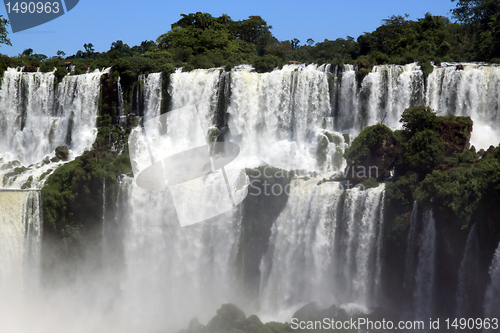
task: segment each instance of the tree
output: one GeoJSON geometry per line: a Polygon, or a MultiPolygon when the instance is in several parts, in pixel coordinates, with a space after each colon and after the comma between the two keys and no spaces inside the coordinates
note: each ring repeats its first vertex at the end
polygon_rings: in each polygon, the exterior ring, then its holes
{"type": "Polygon", "coordinates": [[[63,51],[59,50],[57,51],[57,55],[60,59],[61,58],[65,57],[66,53],[63,51]]]}
{"type": "Polygon", "coordinates": [[[249,18],[245,20],[237,21],[232,24],[232,28],[234,33],[237,38],[250,43],[255,44],[258,48],[259,53],[262,55],[265,46],[274,39],[271,32],[272,26],[268,25],[266,21],[259,16],[249,16],[249,18]]]}
{"type": "Polygon", "coordinates": [[[451,10],[453,17],[459,21],[466,24],[477,24],[481,25],[483,29],[486,28],[492,17],[499,15],[500,9],[500,2],[497,0],[450,0],[453,2],[457,2],[456,8],[451,10]]]}
{"type": "Polygon", "coordinates": [[[436,125],[435,121],[437,116],[436,112],[427,106],[418,106],[406,109],[403,113],[400,120],[405,131],[411,136],[418,132],[423,131],[428,129],[433,130],[435,129],[436,125]]]}
{"type": "Polygon", "coordinates": [[[10,39],[7,36],[7,26],[9,25],[9,21],[7,19],[3,18],[3,15],[0,15],[0,44],[6,44],[12,46],[10,39]]]}
{"type": "Polygon", "coordinates": [[[294,38],[294,39],[290,41],[292,50],[294,50],[298,48],[299,46],[300,40],[299,40],[296,38],[294,38]]]}
{"type": "Polygon", "coordinates": [[[475,47],[478,52],[477,56],[478,60],[490,60],[491,58],[500,56],[500,1],[496,0],[452,0],[452,2],[457,1],[457,7],[451,11],[455,19],[464,24],[469,28],[472,35],[475,40],[475,47]]]}
{"type": "Polygon", "coordinates": [[[22,53],[23,56],[28,56],[28,57],[32,55],[34,51],[33,49],[29,48],[27,49],[25,49],[22,53]]]}
{"type": "Polygon", "coordinates": [[[92,43],[87,43],[89,44],[84,44],[85,51],[89,54],[95,53],[94,52],[94,47],[92,43]]]}

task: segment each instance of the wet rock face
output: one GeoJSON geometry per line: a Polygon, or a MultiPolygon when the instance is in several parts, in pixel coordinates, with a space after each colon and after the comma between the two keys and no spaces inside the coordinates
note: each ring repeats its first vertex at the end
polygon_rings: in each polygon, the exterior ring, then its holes
{"type": "Polygon", "coordinates": [[[55,153],[56,157],[60,160],[68,160],[69,156],[69,150],[67,146],[58,146],[57,148],[56,146],[55,153]]]}

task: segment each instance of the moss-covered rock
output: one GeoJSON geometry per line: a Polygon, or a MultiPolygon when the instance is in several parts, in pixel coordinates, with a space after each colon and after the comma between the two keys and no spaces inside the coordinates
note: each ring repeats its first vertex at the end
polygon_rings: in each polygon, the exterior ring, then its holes
{"type": "Polygon", "coordinates": [[[395,166],[400,153],[400,148],[398,143],[394,137],[391,130],[386,125],[378,124],[366,128],[354,139],[351,145],[346,151],[344,155],[347,161],[347,165],[345,173],[347,179],[357,181],[361,181],[373,177],[380,181],[390,177],[391,171],[395,166]]]}
{"type": "Polygon", "coordinates": [[[64,161],[68,160],[69,156],[69,150],[67,146],[57,146],[55,150],[55,154],[57,158],[64,161]]]}
{"type": "Polygon", "coordinates": [[[30,176],[26,182],[21,186],[21,189],[28,189],[32,187],[33,177],[34,176],[30,176]]]}

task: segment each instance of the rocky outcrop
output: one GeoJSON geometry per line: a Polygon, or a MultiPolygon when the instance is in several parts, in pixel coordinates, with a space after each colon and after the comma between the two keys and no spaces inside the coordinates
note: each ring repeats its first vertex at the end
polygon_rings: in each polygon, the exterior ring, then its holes
{"type": "Polygon", "coordinates": [[[69,156],[69,150],[67,146],[57,146],[55,150],[55,154],[57,158],[64,161],[68,160],[69,156]]]}
{"type": "Polygon", "coordinates": [[[465,150],[470,148],[470,139],[473,128],[473,123],[470,117],[445,116],[436,118],[437,124],[437,132],[443,143],[445,148],[445,157],[453,157],[455,152],[462,152],[465,150]]]}
{"type": "Polygon", "coordinates": [[[347,160],[347,166],[344,173],[346,179],[357,182],[370,178],[376,178],[379,182],[391,177],[391,172],[395,167],[398,159],[400,155],[401,149],[391,130],[383,125],[379,124],[369,127],[361,132],[359,136],[354,140],[352,145],[346,152],[345,156],[347,160]]]}

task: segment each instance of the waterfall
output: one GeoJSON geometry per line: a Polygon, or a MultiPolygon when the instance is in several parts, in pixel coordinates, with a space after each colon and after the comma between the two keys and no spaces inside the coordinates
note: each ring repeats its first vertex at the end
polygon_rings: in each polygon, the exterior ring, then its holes
{"type": "Polygon", "coordinates": [[[123,89],[121,83],[121,77],[118,77],[117,87],[118,89],[118,109],[119,125],[123,128],[127,127],[126,126],[127,120],[127,116],[125,112],[125,105],[123,93],[123,89]]]}
{"type": "Polygon", "coordinates": [[[457,308],[456,313],[456,318],[464,318],[474,313],[474,306],[477,302],[477,300],[473,298],[478,296],[479,281],[477,275],[479,271],[478,259],[479,253],[479,244],[476,224],[474,224],[471,229],[467,238],[464,254],[461,262],[458,274],[458,281],[456,297],[457,308]]]}
{"type": "Polygon", "coordinates": [[[207,129],[215,125],[215,116],[217,108],[218,99],[219,83],[221,73],[221,69],[216,68],[207,70],[199,69],[188,72],[183,72],[179,69],[169,77],[171,81],[168,91],[171,97],[171,109],[174,110],[191,105],[195,105],[203,128],[207,129]]]}
{"type": "Polygon", "coordinates": [[[339,183],[333,182],[317,185],[318,179],[305,180],[297,179],[292,181],[290,196],[285,208],[273,225],[269,249],[261,263],[261,289],[260,293],[261,311],[267,315],[273,314],[277,317],[281,314],[290,315],[299,307],[311,301],[315,301],[327,308],[334,303],[366,311],[377,302],[375,298],[378,291],[380,275],[381,230],[382,226],[381,204],[384,190],[383,186],[363,191],[357,188],[345,192],[339,187],[339,183]]]}
{"type": "Polygon", "coordinates": [[[233,69],[231,73],[231,100],[228,108],[230,139],[241,147],[241,153],[245,158],[245,166],[251,166],[266,164],[289,169],[297,168],[311,170],[318,169],[315,154],[317,143],[317,136],[324,117],[331,117],[331,111],[327,73],[317,70],[317,65],[290,65],[268,73],[260,74],[253,72],[251,66],[240,66],[233,69]]]}
{"type": "Polygon", "coordinates": [[[178,224],[171,198],[168,192],[153,192],[129,184],[131,193],[129,203],[131,214],[127,220],[128,226],[125,240],[126,276],[122,285],[124,314],[133,320],[133,324],[143,328],[146,324],[151,330],[159,330],[165,327],[178,328],[185,327],[193,317],[197,317],[206,323],[220,305],[234,300],[232,296],[235,289],[233,272],[239,236],[240,220],[237,216],[226,216],[211,222],[206,222],[182,228],[178,224]]]}
{"type": "MultiPolygon", "coordinates": [[[[133,182],[122,182],[122,191],[129,191],[128,195],[125,238],[124,242],[125,250],[126,272],[123,283],[122,314],[134,319],[132,324],[142,328],[147,322],[151,330],[160,330],[165,327],[181,329],[195,316],[206,323],[220,305],[235,300],[236,288],[234,271],[242,217],[238,209],[201,223],[181,228],[178,217],[179,210],[175,200],[179,193],[172,188],[155,192],[141,188],[133,182]]],[[[180,108],[180,112],[170,112],[174,117],[168,128],[169,138],[162,138],[161,133],[156,131],[154,115],[158,114],[154,104],[146,103],[143,117],[154,121],[144,122],[144,130],[137,128],[133,131],[129,147],[135,176],[154,162],[172,154],[206,144],[205,135],[215,109],[210,106],[210,101],[216,102],[216,88],[219,76],[219,70],[207,71],[200,70],[188,73],[176,72],[171,77],[170,91],[173,108],[180,108]],[[194,111],[202,122],[195,119],[195,113],[187,111],[194,111]]],[[[204,184],[207,191],[206,202],[226,189],[222,185],[206,180],[204,184]]],[[[144,85],[144,96],[153,96],[154,86],[144,85]]]]}
{"type": "Polygon", "coordinates": [[[28,181],[31,175],[30,187],[40,187],[39,177],[54,170],[59,164],[51,164],[48,158],[41,160],[48,155],[53,154],[55,147],[66,145],[70,150],[70,158],[74,158],[90,147],[97,135],[96,122],[100,92],[100,76],[108,71],[96,71],[92,73],[81,75],[66,75],[60,83],[56,85],[54,73],[24,73],[16,69],[9,68],[4,74],[0,89],[0,161],[4,173],[8,173],[16,167],[27,166],[28,170],[8,181],[4,186],[14,188],[19,188],[28,181]]]}
{"type": "Polygon", "coordinates": [[[424,90],[423,75],[421,70],[417,63],[413,63],[404,66],[396,65],[386,65],[374,66],[372,70],[363,80],[359,89],[355,74],[355,68],[351,65],[346,65],[342,76],[338,120],[340,130],[347,131],[357,134],[364,128],[378,122],[383,123],[392,128],[400,128],[399,120],[403,111],[407,108],[423,103],[424,90]]]}
{"type": "Polygon", "coordinates": [[[414,282],[415,281],[414,268],[416,252],[417,223],[418,209],[418,205],[417,201],[414,201],[412,211],[410,217],[410,227],[407,238],[407,245],[405,263],[405,268],[404,287],[408,290],[413,290],[414,282]]]}
{"type": "Polygon", "coordinates": [[[436,249],[437,239],[435,223],[432,210],[426,210],[423,217],[423,229],[420,236],[419,242],[418,263],[416,272],[414,298],[415,315],[417,320],[426,320],[433,314],[433,304],[435,276],[436,254],[436,249]]]}
{"type": "Polygon", "coordinates": [[[100,76],[104,73],[97,70],[93,73],[81,75],[67,75],[56,87],[54,73],[24,73],[10,67],[5,73],[0,90],[0,107],[3,111],[0,115],[0,152],[5,153],[9,152],[23,163],[29,164],[40,160],[52,152],[57,145],[68,145],[78,155],[93,143],[96,133],[96,122],[100,85],[100,76]]]}
{"type": "Polygon", "coordinates": [[[25,289],[37,286],[40,266],[40,255],[42,230],[40,192],[38,191],[24,191],[0,190],[0,304],[6,299],[2,299],[4,293],[7,300],[9,296],[16,297],[22,294],[25,289]]]}
{"type": "Polygon", "coordinates": [[[474,128],[470,142],[478,148],[488,148],[490,144],[497,145],[500,140],[500,66],[467,63],[463,65],[463,70],[458,70],[454,64],[447,66],[435,67],[433,72],[429,75],[426,96],[426,103],[432,108],[441,112],[440,115],[470,116],[474,122],[474,128]]]}
{"type": "Polygon", "coordinates": [[[409,107],[426,104],[443,115],[470,116],[474,122],[474,129],[470,143],[478,148],[488,148],[491,144],[496,145],[500,140],[499,132],[500,124],[500,66],[471,63],[462,63],[464,70],[458,70],[456,64],[444,64],[440,66],[434,66],[434,70],[428,77],[424,88],[424,77],[420,67],[416,62],[402,66],[398,65],[381,65],[375,66],[359,85],[356,80],[356,68],[352,65],[345,65],[341,75],[336,114],[336,128],[341,131],[356,134],[366,127],[380,122],[394,129],[400,128],[399,120],[403,111],[409,107]]]}
{"type": "Polygon", "coordinates": [[[152,73],[146,76],[141,74],[139,81],[143,83],[144,101],[144,109],[147,110],[147,114],[145,111],[145,121],[153,118],[159,116],[161,111],[162,89],[162,73],[152,73]]]}
{"type": "Polygon", "coordinates": [[[495,252],[490,268],[489,272],[490,278],[490,282],[487,288],[484,303],[484,318],[500,318],[500,244],[495,252]]]}

